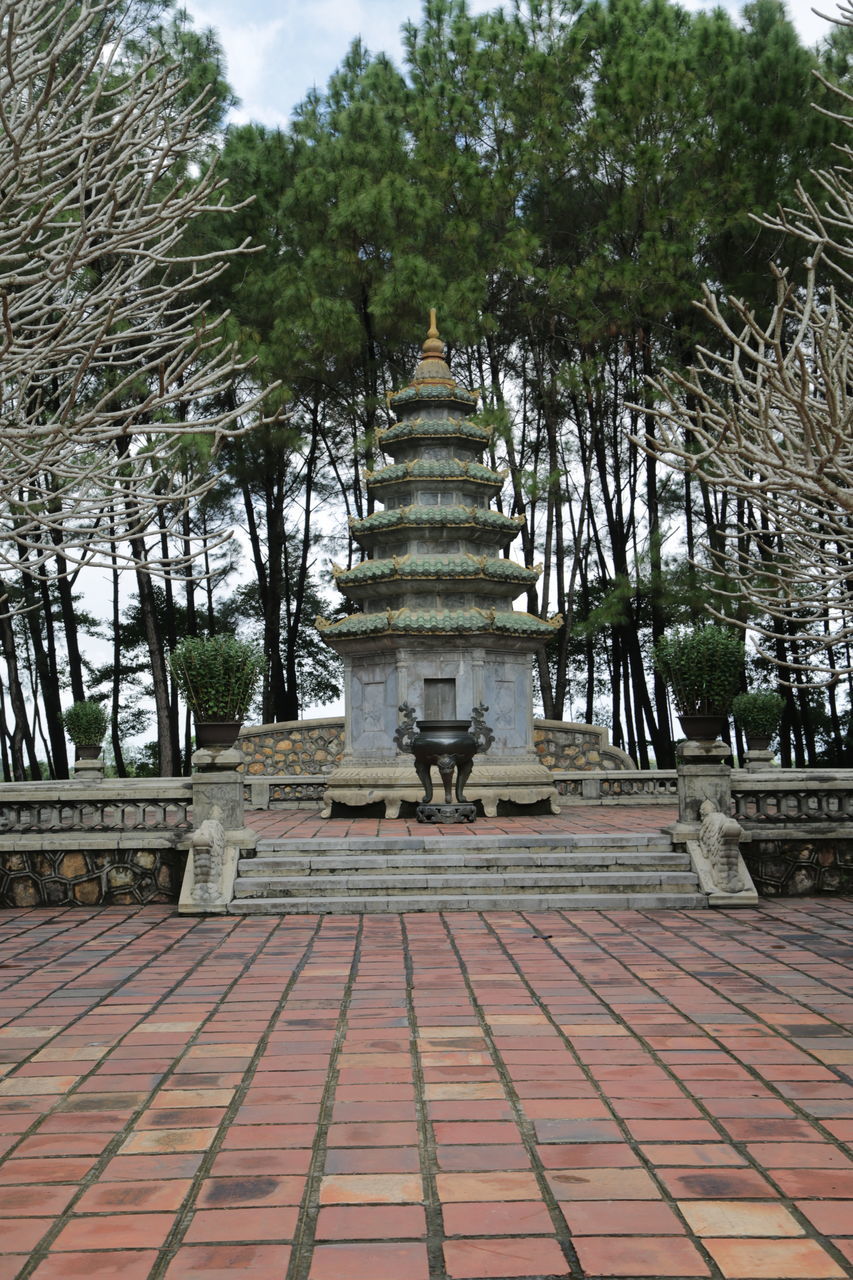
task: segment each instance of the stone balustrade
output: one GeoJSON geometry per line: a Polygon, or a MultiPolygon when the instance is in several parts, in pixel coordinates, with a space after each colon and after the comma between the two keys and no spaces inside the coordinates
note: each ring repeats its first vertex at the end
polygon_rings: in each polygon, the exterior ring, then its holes
{"type": "Polygon", "coordinates": [[[748,837],[741,850],[758,891],[765,896],[785,896],[825,892],[853,892],[853,769],[774,769],[759,773],[735,769],[731,776],[731,811],[748,837]]]}

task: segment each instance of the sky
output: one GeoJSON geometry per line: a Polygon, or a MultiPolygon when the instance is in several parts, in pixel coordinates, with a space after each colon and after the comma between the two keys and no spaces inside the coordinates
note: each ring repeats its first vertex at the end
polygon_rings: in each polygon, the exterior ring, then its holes
{"type": "MultiPolygon", "coordinates": [[[[422,9],[419,0],[184,0],[184,5],[197,27],[213,27],[218,33],[227,58],[229,81],[242,103],[231,116],[236,124],[252,120],[271,127],[287,125],[294,107],[314,85],[323,88],[357,35],[372,53],[386,52],[398,65],[402,65],[401,25],[408,19],[418,21],[422,9]]],[[[812,4],[833,15],[836,11],[835,0],[788,0],[788,11],[806,44],[815,44],[829,29],[828,23],[813,12],[812,4]]],[[[469,0],[469,12],[478,13],[499,7],[501,0],[469,0]]],[[[681,0],[683,7],[691,10],[714,6],[697,0],[681,0]]],[[[738,0],[722,0],[721,6],[737,14],[742,7],[738,0]]]]}

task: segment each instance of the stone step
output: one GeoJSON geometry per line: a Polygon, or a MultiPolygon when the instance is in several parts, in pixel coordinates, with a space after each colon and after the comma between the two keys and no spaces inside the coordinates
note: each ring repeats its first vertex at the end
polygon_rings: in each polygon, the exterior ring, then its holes
{"type": "Polygon", "coordinates": [[[238,878],[234,886],[234,898],[312,896],[319,897],[336,896],[345,891],[355,894],[374,894],[382,896],[418,893],[431,895],[451,893],[504,893],[510,896],[526,892],[596,892],[600,894],[656,892],[696,892],[698,880],[691,872],[573,872],[482,874],[455,874],[424,871],[419,874],[370,874],[327,876],[317,875],[286,875],[238,878]]]}
{"type": "Polygon", "coordinates": [[[233,900],[229,906],[230,913],[241,915],[319,914],[368,914],[437,911],[477,911],[510,910],[535,912],[561,910],[570,912],[582,910],[693,910],[707,908],[705,894],[693,892],[661,892],[565,893],[499,893],[469,892],[458,894],[349,895],[334,897],[290,897],[242,898],[233,900]]]}
{"type": "Polygon", "coordinates": [[[470,868],[477,871],[518,872],[538,868],[552,868],[567,871],[604,871],[612,867],[631,871],[686,870],[690,868],[690,859],[685,853],[663,850],[649,850],[638,852],[537,853],[522,851],[434,852],[430,850],[408,853],[366,854],[337,856],[331,853],[314,856],[283,853],[240,859],[237,873],[242,877],[321,874],[332,875],[381,870],[408,872],[438,873],[446,869],[470,868]]]}
{"type": "Polygon", "coordinates": [[[419,850],[464,852],[481,850],[578,853],[609,851],[672,850],[671,838],[663,833],[616,833],[604,835],[529,834],[519,835],[457,836],[433,835],[369,837],[336,837],[259,839],[256,846],[256,854],[287,853],[315,856],[319,854],[376,853],[415,852],[419,850]]]}

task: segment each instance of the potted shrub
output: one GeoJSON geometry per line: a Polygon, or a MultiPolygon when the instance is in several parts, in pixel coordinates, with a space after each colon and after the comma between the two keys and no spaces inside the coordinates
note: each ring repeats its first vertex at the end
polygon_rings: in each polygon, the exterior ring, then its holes
{"type": "Polygon", "coordinates": [[[743,642],[737,633],[719,626],[708,625],[693,629],[678,628],[672,630],[658,641],[654,648],[654,664],[671,689],[676,710],[687,738],[701,742],[715,741],[730,710],[742,678],[745,651],[743,642]]]}
{"type": "Polygon", "coordinates": [[[77,759],[96,759],[100,756],[101,747],[109,722],[108,715],[100,703],[89,700],[75,701],[63,714],[63,722],[67,733],[75,747],[77,759]]]}
{"type": "Polygon", "coordinates": [[[232,745],[238,736],[240,726],[246,715],[263,666],[263,657],[254,645],[242,641],[233,636],[220,635],[206,638],[184,637],[171,653],[169,660],[171,672],[180,691],[194,715],[196,726],[196,742],[199,747],[232,745]]]}
{"type": "Polygon", "coordinates": [[[739,694],[733,700],[732,709],[735,720],[746,736],[749,749],[755,751],[767,751],[771,740],[778,730],[784,708],[784,699],[773,690],[758,690],[739,694]]]}

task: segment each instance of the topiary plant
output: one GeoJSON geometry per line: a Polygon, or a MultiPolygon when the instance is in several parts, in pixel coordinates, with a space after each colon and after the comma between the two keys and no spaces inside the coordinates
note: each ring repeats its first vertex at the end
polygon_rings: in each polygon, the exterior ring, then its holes
{"type": "Polygon", "coordinates": [[[740,685],[745,657],[744,643],[737,634],[723,627],[710,625],[694,629],[673,629],[654,645],[654,664],[671,688],[678,715],[727,715],[740,685]]]}
{"type": "Polygon", "coordinates": [[[735,720],[746,734],[748,739],[757,737],[770,739],[778,730],[785,704],[783,698],[773,690],[758,690],[739,694],[733,700],[732,709],[735,720]]]}
{"type": "Polygon", "coordinates": [[[184,637],[170,654],[169,663],[172,676],[198,722],[215,721],[244,721],[263,666],[263,657],[255,646],[231,636],[204,637],[184,637]]]}
{"type": "Polygon", "coordinates": [[[109,717],[100,703],[88,699],[74,702],[63,714],[63,722],[69,737],[76,747],[100,747],[105,735],[109,722],[109,717]]]}

